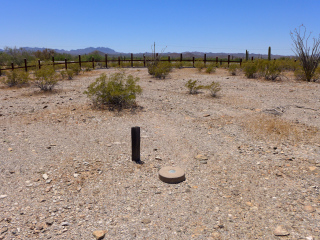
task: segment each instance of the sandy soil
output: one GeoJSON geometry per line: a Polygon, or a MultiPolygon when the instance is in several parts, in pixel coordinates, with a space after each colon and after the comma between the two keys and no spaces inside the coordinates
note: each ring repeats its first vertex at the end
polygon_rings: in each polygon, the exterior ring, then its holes
{"type": "Polygon", "coordinates": [[[101,69],[80,75],[69,81],[61,81],[53,93],[42,93],[34,88],[0,88],[0,239],[94,239],[93,230],[104,230],[106,239],[320,239],[320,133],[320,83],[297,82],[290,77],[274,82],[261,79],[247,79],[242,76],[230,76],[226,70],[219,69],[213,74],[198,73],[196,69],[175,69],[166,80],[158,80],[149,76],[145,68],[133,69],[126,69],[126,73],[139,77],[143,93],[136,99],[141,109],[112,112],[92,109],[91,102],[83,92],[91,82],[102,73],[111,74],[116,69],[101,69]],[[217,80],[223,88],[214,99],[205,91],[191,96],[184,84],[190,79],[196,79],[205,85],[217,80]],[[176,184],[166,184],[158,179],[158,170],[165,166],[179,166],[186,172],[186,181],[176,184]],[[131,161],[131,129],[134,125],[141,127],[141,159],[145,162],[142,166],[131,161]]]}

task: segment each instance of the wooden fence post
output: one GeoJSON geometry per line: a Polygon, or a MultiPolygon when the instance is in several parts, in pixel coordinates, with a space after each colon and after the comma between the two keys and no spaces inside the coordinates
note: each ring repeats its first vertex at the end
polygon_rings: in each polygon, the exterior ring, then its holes
{"type": "Polygon", "coordinates": [[[251,58],[251,61],[255,60],[254,59],[253,55],[251,58]]]}
{"type": "Polygon", "coordinates": [[[94,58],[92,56],[92,67],[94,70],[94,58]]]}
{"type": "Polygon", "coordinates": [[[169,55],[168,58],[168,62],[171,63],[171,60],[169,55]]]}
{"type": "Polygon", "coordinates": [[[133,69],[133,54],[131,52],[131,66],[133,69]]]}
{"type": "Polygon", "coordinates": [[[108,56],[109,55],[105,54],[105,60],[106,68],[108,68],[108,65],[107,60],[108,56]]]}
{"type": "Polygon", "coordinates": [[[180,55],[180,62],[182,62],[183,57],[182,56],[182,52],[180,55]]]}
{"type": "Polygon", "coordinates": [[[240,68],[242,64],[242,58],[240,58],[240,68]]]}
{"type": "Polygon", "coordinates": [[[228,66],[229,68],[230,59],[230,55],[228,55],[228,66]]]}
{"type": "Polygon", "coordinates": [[[147,56],[143,55],[143,59],[144,67],[146,66],[146,57],[147,56]]]}
{"type": "Polygon", "coordinates": [[[218,66],[218,57],[216,57],[216,66],[218,66]]]}
{"type": "Polygon", "coordinates": [[[14,63],[12,61],[11,66],[13,72],[14,70],[14,63]]]}
{"type": "Polygon", "coordinates": [[[79,57],[79,65],[81,71],[81,55],[77,56],[79,57]]]}
{"type": "Polygon", "coordinates": [[[54,56],[52,56],[52,63],[53,69],[55,64],[54,60],[54,56]]]}
{"type": "Polygon", "coordinates": [[[118,64],[120,68],[121,65],[120,60],[121,62],[120,57],[119,55],[118,60],[118,64]]]}
{"type": "Polygon", "coordinates": [[[41,63],[40,58],[38,61],[39,69],[41,69],[41,63]]]}
{"type": "Polygon", "coordinates": [[[204,54],[204,65],[206,68],[206,54],[204,54]]]}
{"type": "Polygon", "coordinates": [[[25,70],[27,73],[27,59],[24,59],[25,66],[25,70]]]}
{"type": "Polygon", "coordinates": [[[67,59],[65,59],[65,68],[67,71],[67,59]]]}
{"type": "Polygon", "coordinates": [[[194,56],[192,62],[193,60],[193,69],[195,66],[195,58],[194,56]]]}

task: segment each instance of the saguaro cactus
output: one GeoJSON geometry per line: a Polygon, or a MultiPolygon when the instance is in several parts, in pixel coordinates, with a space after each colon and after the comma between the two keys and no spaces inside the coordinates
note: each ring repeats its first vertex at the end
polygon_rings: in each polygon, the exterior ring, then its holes
{"type": "Polygon", "coordinates": [[[268,52],[268,59],[270,62],[271,58],[271,47],[269,45],[268,52]]]}
{"type": "Polygon", "coordinates": [[[249,59],[249,53],[246,49],[246,61],[250,60],[249,59]]]}

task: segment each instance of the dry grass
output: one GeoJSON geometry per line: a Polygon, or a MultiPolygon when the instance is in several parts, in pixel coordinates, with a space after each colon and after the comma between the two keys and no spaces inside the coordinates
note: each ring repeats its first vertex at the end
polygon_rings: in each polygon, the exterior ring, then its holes
{"type": "Polygon", "coordinates": [[[312,127],[301,124],[296,123],[286,120],[280,118],[275,116],[271,116],[261,113],[253,115],[249,115],[242,119],[242,125],[249,131],[247,132],[253,133],[255,137],[264,140],[269,140],[281,142],[287,142],[292,144],[307,143],[315,144],[320,144],[320,137],[318,133],[319,129],[315,127],[312,127]]]}

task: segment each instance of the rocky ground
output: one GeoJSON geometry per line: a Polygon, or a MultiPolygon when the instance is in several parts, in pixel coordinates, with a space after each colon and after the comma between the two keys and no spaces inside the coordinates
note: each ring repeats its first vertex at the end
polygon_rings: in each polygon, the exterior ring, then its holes
{"type": "Polygon", "coordinates": [[[53,93],[40,93],[36,88],[9,88],[2,86],[0,90],[0,239],[99,239],[99,234],[106,239],[305,239],[309,240],[320,239],[320,133],[320,83],[296,82],[289,74],[280,81],[268,81],[261,79],[247,79],[242,76],[230,76],[226,70],[219,69],[213,74],[198,73],[196,69],[175,69],[166,80],[157,80],[149,76],[146,69],[126,69],[126,73],[139,77],[143,93],[136,99],[141,109],[112,112],[92,109],[91,102],[83,92],[91,82],[102,73],[113,73],[116,69],[102,69],[80,75],[69,81],[61,81],[53,93]],[[205,91],[191,96],[184,84],[190,79],[198,80],[205,85],[217,80],[223,88],[214,99],[205,91]],[[186,180],[178,184],[167,184],[158,179],[158,170],[165,166],[178,166],[185,170],[186,180]],[[131,161],[131,129],[134,125],[141,127],[141,157],[145,164],[140,165],[131,161]]]}

